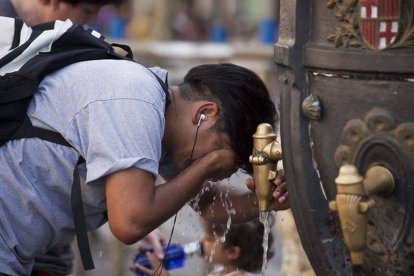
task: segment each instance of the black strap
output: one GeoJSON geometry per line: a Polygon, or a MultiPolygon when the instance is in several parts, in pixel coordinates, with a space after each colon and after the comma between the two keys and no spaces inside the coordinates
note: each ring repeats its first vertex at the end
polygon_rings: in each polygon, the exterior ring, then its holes
{"type": "Polygon", "coordinates": [[[21,30],[23,26],[23,21],[17,18],[15,20],[15,29],[12,44],[10,50],[14,49],[15,48],[19,45],[20,41],[20,36],[21,30]]]}
{"type": "Polygon", "coordinates": [[[86,226],[85,216],[83,206],[81,191],[80,178],[78,166],[86,161],[82,158],[84,157],[79,157],[78,161],[75,168],[73,172],[73,182],[71,194],[71,200],[72,212],[74,221],[75,233],[76,234],[79,251],[83,264],[85,270],[90,270],[95,268],[93,260],[90,249],[86,226]]]}
{"type": "Polygon", "coordinates": [[[168,88],[168,81],[167,79],[165,83],[162,79],[161,81],[161,79],[157,74],[150,70],[156,78],[163,90],[166,96],[166,103],[165,110],[166,110],[170,102],[170,98],[168,88]]]}
{"type": "MultiPolygon", "coordinates": [[[[79,157],[73,172],[73,181],[71,195],[71,200],[72,212],[79,251],[85,270],[95,269],[92,256],[90,250],[89,242],[87,234],[86,224],[84,212],[81,192],[79,171],[78,168],[79,164],[86,162],[83,157],[79,157]]],[[[71,145],[65,140],[61,134],[51,131],[33,126],[29,118],[26,116],[22,125],[15,133],[10,140],[25,138],[39,138],[53,143],[71,147],[71,145]]]]}
{"type": "Polygon", "coordinates": [[[19,128],[13,135],[9,140],[13,140],[25,138],[38,138],[57,144],[63,145],[68,147],[72,147],[63,137],[60,133],[33,126],[28,116],[26,116],[22,124],[19,128]]]}
{"type": "Polygon", "coordinates": [[[117,47],[121,49],[122,49],[128,53],[124,56],[132,60],[133,58],[133,54],[131,48],[127,45],[115,43],[111,43],[113,44],[109,44],[113,47],[117,47]]]}

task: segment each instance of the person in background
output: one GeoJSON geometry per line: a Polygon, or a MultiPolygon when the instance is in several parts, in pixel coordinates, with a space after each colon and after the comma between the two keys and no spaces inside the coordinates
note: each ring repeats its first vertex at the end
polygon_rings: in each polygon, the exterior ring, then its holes
{"type": "MultiPolygon", "coordinates": [[[[264,236],[264,225],[257,219],[249,222],[237,224],[231,224],[229,229],[226,224],[214,223],[204,220],[203,225],[204,232],[200,240],[202,257],[205,261],[214,265],[212,270],[208,272],[207,276],[247,276],[260,275],[263,262],[264,250],[262,245],[264,236]]],[[[149,269],[139,264],[135,263],[131,269],[134,272],[140,272],[148,275],[169,276],[170,274],[164,269],[160,269],[161,259],[157,257],[152,253],[148,251],[147,255],[153,269],[149,269]]],[[[266,260],[272,258],[274,254],[272,246],[273,244],[273,235],[270,231],[268,238],[268,250],[266,256],[266,260]]]]}
{"type": "Polygon", "coordinates": [[[55,20],[64,20],[69,19],[76,24],[88,24],[92,25],[95,23],[98,12],[105,5],[111,4],[118,5],[123,4],[126,0],[0,0],[0,16],[15,17],[22,19],[28,26],[31,26],[55,20]]]}

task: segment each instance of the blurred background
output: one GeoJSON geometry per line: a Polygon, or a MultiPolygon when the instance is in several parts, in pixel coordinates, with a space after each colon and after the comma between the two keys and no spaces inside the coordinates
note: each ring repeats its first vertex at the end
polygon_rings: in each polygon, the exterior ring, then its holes
{"type": "Polygon", "coordinates": [[[136,60],[147,66],[160,66],[169,70],[170,83],[173,84],[182,78],[189,68],[196,64],[211,62],[229,62],[245,64],[261,75],[269,86],[273,86],[274,73],[274,67],[272,59],[273,51],[273,44],[277,38],[279,6],[277,0],[223,0],[129,0],[123,5],[117,8],[109,6],[103,8],[98,16],[95,28],[111,41],[127,44],[132,48],[136,60]]]}
{"type": "MultiPolygon", "coordinates": [[[[99,13],[95,29],[103,34],[109,42],[126,44],[130,46],[137,61],[148,67],[159,66],[169,71],[169,85],[177,84],[192,66],[204,63],[230,62],[244,66],[256,72],[266,84],[277,107],[279,103],[277,68],[273,61],[273,44],[277,41],[279,22],[279,0],[130,0],[120,7],[106,6],[99,13]]],[[[276,255],[268,262],[265,275],[314,275],[302,248],[290,211],[274,213],[275,221],[271,229],[275,239],[272,246],[276,255]]],[[[128,270],[136,253],[136,245],[125,246],[114,238],[106,225],[89,235],[96,269],[88,272],[84,271],[77,255],[73,275],[120,275],[135,275],[128,270]]],[[[198,240],[202,232],[199,216],[186,205],[178,214],[174,232],[172,236],[172,242],[186,243],[198,240]]],[[[172,276],[192,276],[205,275],[208,267],[202,259],[196,256],[186,260],[184,268],[170,271],[172,276]]],[[[230,180],[229,185],[234,185],[241,189],[245,189],[244,179],[245,175],[237,173],[230,180]]],[[[170,219],[159,228],[168,238],[171,233],[174,219],[170,219]]],[[[76,255],[78,250],[75,242],[73,248],[76,255]]]]}

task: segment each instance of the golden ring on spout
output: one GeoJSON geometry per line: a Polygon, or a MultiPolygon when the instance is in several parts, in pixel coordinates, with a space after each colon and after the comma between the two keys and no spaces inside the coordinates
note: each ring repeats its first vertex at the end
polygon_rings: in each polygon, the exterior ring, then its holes
{"type": "Polygon", "coordinates": [[[251,155],[249,158],[249,162],[253,164],[254,165],[263,165],[269,162],[269,160],[266,156],[259,154],[255,154],[257,155],[251,155]]]}

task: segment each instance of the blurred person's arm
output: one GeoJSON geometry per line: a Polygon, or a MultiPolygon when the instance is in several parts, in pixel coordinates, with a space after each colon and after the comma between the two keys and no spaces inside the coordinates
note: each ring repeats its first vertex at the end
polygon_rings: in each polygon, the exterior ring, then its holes
{"type": "Polygon", "coordinates": [[[140,241],[137,244],[137,248],[138,252],[145,251],[149,249],[152,249],[154,254],[161,260],[164,256],[163,247],[166,243],[166,236],[157,228],[151,232],[140,241]]]}
{"type": "Polygon", "coordinates": [[[158,257],[154,254],[148,251],[146,254],[148,258],[149,263],[150,263],[152,268],[148,268],[141,265],[137,263],[134,263],[130,270],[136,273],[140,272],[145,274],[148,275],[166,276],[170,276],[170,275],[162,265],[161,267],[161,259],[157,258],[158,257]]]}

